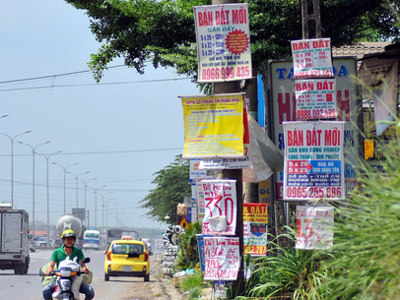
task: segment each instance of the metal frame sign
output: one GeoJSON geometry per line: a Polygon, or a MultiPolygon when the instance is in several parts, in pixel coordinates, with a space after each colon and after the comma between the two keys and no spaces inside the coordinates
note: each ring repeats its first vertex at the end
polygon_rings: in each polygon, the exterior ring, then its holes
{"type": "Polygon", "coordinates": [[[293,58],[294,70],[294,76],[296,79],[307,78],[334,77],[331,55],[331,47],[330,38],[323,38],[321,39],[308,39],[291,41],[291,46],[293,58]]]}
{"type": "Polygon", "coordinates": [[[250,79],[252,75],[249,22],[248,3],[241,3],[239,4],[209,5],[205,6],[194,6],[194,12],[198,58],[198,82],[217,82],[232,81],[246,79],[250,79]]]}
{"type": "MultiPolygon", "coordinates": [[[[360,163],[360,157],[359,148],[363,146],[362,139],[359,128],[362,128],[361,98],[357,97],[356,86],[356,58],[352,57],[342,57],[333,59],[334,72],[336,80],[336,96],[338,116],[336,120],[341,121],[345,121],[344,142],[345,150],[345,175],[346,193],[353,190],[357,184],[357,168],[360,163]]],[[[272,90],[269,104],[270,113],[273,117],[271,127],[271,133],[273,142],[283,153],[285,149],[285,141],[283,129],[283,122],[298,121],[296,117],[296,108],[294,71],[292,61],[275,61],[270,64],[270,74],[272,90]]],[[[277,199],[283,199],[283,171],[276,173],[276,191],[277,199]]]]}
{"type": "Polygon", "coordinates": [[[323,199],[334,200],[343,200],[345,196],[343,146],[344,122],[332,121],[304,121],[302,122],[284,122],[285,145],[284,178],[283,198],[288,201],[311,200],[323,199]]]}

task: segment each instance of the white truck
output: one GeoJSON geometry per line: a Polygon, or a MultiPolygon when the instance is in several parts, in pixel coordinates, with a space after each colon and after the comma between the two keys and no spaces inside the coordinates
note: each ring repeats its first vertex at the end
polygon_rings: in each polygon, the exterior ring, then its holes
{"type": "Polygon", "coordinates": [[[20,209],[13,209],[10,204],[0,204],[0,270],[8,270],[13,269],[15,274],[22,275],[27,274],[30,262],[29,251],[29,217],[27,211],[20,209]]]}

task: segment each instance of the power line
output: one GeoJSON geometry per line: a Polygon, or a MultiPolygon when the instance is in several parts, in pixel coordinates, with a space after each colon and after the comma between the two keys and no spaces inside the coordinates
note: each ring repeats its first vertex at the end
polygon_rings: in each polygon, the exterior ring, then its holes
{"type": "MultiPolygon", "coordinates": [[[[131,150],[127,150],[107,151],[103,151],[83,152],[65,152],[67,153],[62,152],[56,155],[59,155],[57,156],[68,155],[84,155],[105,154],[114,154],[131,153],[148,152],[169,151],[173,151],[182,150],[182,148],[163,148],[161,149],[149,149],[131,150]]],[[[14,156],[30,156],[33,154],[29,153],[31,154],[14,154],[14,156]]],[[[7,157],[11,156],[11,154],[0,154],[0,157],[7,157]]],[[[44,155],[48,155],[47,153],[43,153],[44,155]]]]}

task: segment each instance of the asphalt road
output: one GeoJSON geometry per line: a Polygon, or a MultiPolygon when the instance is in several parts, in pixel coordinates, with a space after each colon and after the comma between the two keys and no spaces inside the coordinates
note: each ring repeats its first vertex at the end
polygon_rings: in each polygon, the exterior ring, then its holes
{"type": "MultiPolygon", "coordinates": [[[[87,250],[85,256],[90,257],[91,261],[88,265],[94,274],[92,285],[96,294],[95,299],[99,300],[134,299],[154,299],[155,293],[160,299],[172,299],[176,297],[171,297],[171,293],[168,294],[162,286],[162,280],[156,277],[155,268],[151,268],[150,282],[145,283],[143,278],[122,277],[114,278],[112,277],[109,282],[104,282],[104,255],[103,251],[87,250]],[[144,290],[141,294],[139,290],[144,290]]],[[[38,273],[39,268],[49,261],[51,256],[52,250],[38,248],[35,253],[30,253],[31,261],[27,275],[14,275],[13,270],[0,270],[0,299],[13,299],[36,300],[42,299],[41,295],[42,287],[38,273]]],[[[151,255],[151,264],[154,266],[155,257],[151,255]]],[[[84,299],[83,294],[80,299],[84,299]]]]}

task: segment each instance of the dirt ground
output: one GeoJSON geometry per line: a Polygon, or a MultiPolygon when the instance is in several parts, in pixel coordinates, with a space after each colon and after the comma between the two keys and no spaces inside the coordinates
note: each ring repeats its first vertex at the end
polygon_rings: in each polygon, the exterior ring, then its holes
{"type": "Polygon", "coordinates": [[[99,281],[91,283],[96,293],[95,300],[144,300],[148,299],[161,300],[181,300],[185,298],[183,294],[178,289],[174,287],[173,278],[162,276],[162,266],[160,261],[156,260],[151,262],[150,282],[144,282],[143,278],[115,277],[111,277],[109,282],[104,282],[99,281]]]}

